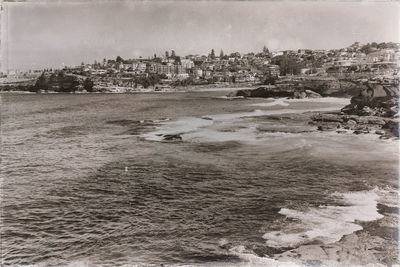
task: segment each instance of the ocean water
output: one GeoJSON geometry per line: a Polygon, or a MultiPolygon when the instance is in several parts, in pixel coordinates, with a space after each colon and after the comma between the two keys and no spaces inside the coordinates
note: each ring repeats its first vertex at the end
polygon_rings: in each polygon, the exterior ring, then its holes
{"type": "Polygon", "coordinates": [[[280,265],[269,256],[288,249],[311,243],[331,243],[362,228],[358,221],[373,221],[383,217],[377,210],[377,201],[387,193],[398,190],[398,145],[396,141],[380,140],[377,135],[338,134],[334,132],[316,132],[315,127],[297,115],[305,112],[338,110],[350,100],[332,98],[313,100],[232,99],[223,97],[227,92],[205,91],[185,93],[110,95],[2,95],[1,102],[2,159],[1,198],[1,263],[7,265],[23,264],[44,265],[180,265],[230,266],[235,265],[280,265]],[[180,134],[182,141],[163,141],[164,134],[180,134]]]}

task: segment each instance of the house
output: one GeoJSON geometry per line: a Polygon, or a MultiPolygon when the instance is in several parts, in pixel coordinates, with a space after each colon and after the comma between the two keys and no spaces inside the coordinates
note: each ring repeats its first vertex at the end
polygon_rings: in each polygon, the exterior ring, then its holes
{"type": "Polygon", "coordinates": [[[277,76],[276,77],[280,75],[280,67],[277,65],[266,65],[266,69],[269,74],[269,75],[273,76],[277,76]]]}
{"type": "Polygon", "coordinates": [[[194,74],[195,74],[196,77],[202,77],[203,75],[203,70],[201,69],[196,69],[194,74]]]}
{"type": "Polygon", "coordinates": [[[188,59],[181,59],[181,64],[184,69],[190,69],[194,68],[194,62],[192,60],[188,59]]]}
{"type": "Polygon", "coordinates": [[[180,73],[176,74],[176,76],[179,80],[183,80],[189,78],[189,74],[187,73],[180,73]]]}
{"type": "Polygon", "coordinates": [[[140,62],[137,67],[137,69],[138,71],[143,73],[144,72],[145,72],[147,67],[146,63],[140,62]]]}
{"type": "Polygon", "coordinates": [[[367,63],[372,64],[370,63],[383,62],[393,62],[393,64],[396,60],[396,55],[394,50],[392,49],[384,49],[382,50],[381,50],[367,54],[367,63]]]}

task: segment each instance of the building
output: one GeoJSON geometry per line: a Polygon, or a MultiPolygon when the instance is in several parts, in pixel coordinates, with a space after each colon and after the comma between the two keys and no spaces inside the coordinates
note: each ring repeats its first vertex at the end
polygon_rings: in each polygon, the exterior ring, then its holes
{"type": "Polygon", "coordinates": [[[188,59],[181,59],[181,64],[184,69],[190,69],[194,68],[194,62],[192,60],[188,59]]]}
{"type": "Polygon", "coordinates": [[[280,75],[280,67],[277,65],[267,65],[266,68],[269,74],[270,75],[276,77],[280,75]]]}
{"type": "Polygon", "coordinates": [[[162,64],[159,63],[151,62],[147,64],[147,72],[150,73],[157,73],[158,71],[158,66],[162,64]]]}
{"type": "Polygon", "coordinates": [[[145,72],[147,67],[146,63],[140,62],[137,67],[137,70],[142,73],[143,73],[145,72]]]}
{"type": "Polygon", "coordinates": [[[396,55],[394,50],[392,49],[384,49],[382,50],[370,53],[367,56],[367,61],[368,63],[385,62],[395,62],[396,58],[396,55]]]}

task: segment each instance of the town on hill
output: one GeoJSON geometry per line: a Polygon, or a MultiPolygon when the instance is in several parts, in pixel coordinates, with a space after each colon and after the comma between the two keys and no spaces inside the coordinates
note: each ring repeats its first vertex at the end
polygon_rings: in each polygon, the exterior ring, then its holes
{"type": "Polygon", "coordinates": [[[270,51],[266,46],[260,52],[243,54],[237,52],[226,54],[221,50],[218,54],[213,48],[208,55],[193,55],[179,56],[173,51],[167,51],[161,56],[155,54],[149,58],[125,59],[118,55],[115,59],[105,59],[91,63],[82,63],[78,66],[55,69],[47,69],[22,72],[13,71],[6,74],[2,73],[0,87],[2,91],[61,92],[84,92],[125,93],[143,91],[166,91],[202,87],[250,87],[260,85],[274,84],[283,79],[296,79],[300,77],[308,79],[324,79],[328,78],[341,79],[369,79],[373,77],[383,77],[389,79],[397,79],[400,55],[399,44],[390,42],[386,43],[370,43],[363,45],[357,42],[345,48],[329,50],[314,50],[306,49],[278,51],[270,51]]]}

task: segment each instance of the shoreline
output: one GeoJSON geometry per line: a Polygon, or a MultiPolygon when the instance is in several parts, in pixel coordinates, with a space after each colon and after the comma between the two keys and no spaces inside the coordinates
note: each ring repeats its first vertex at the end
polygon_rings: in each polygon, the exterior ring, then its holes
{"type": "Polygon", "coordinates": [[[186,87],[174,88],[170,90],[162,90],[158,91],[154,90],[141,90],[126,92],[68,92],[57,92],[53,91],[47,92],[41,92],[19,91],[0,91],[0,95],[3,94],[22,94],[20,95],[26,94],[33,95],[31,94],[40,95],[51,95],[55,94],[68,95],[77,95],[108,94],[112,95],[117,94],[152,94],[175,93],[179,93],[198,92],[221,91],[231,91],[241,89],[250,89],[253,87],[234,87],[230,86],[224,87],[193,87],[189,86],[191,87],[186,87]]]}
{"type": "Polygon", "coordinates": [[[399,219],[399,206],[392,206],[393,202],[397,202],[396,192],[384,192],[387,194],[380,197],[377,203],[377,209],[383,218],[368,222],[358,221],[358,224],[364,228],[344,236],[338,241],[326,244],[308,244],[280,253],[274,254],[272,258],[280,262],[292,262],[301,265],[314,265],[318,266],[322,265],[333,266],[364,266],[368,265],[377,266],[390,266],[400,263],[398,248],[399,235],[398,231],[399,219]],[[385,198],[392,198],[388,201],[383,199],[385,198]]]}

